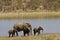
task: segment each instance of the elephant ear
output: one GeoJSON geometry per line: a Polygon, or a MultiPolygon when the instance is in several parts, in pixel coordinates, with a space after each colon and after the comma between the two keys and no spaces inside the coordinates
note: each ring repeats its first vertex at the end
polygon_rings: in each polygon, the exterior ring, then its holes
{"type": "Polygon", "coordinates": [[[29,23],[25,23],[29,26],[27,27],[31,27],[31,24],[29,23]]]}
{"type": "Polygon", "coordinates": [[[24,27],[24,30],[29,30],[30,32],[30,28],[28,27],[24,27]]]}
{"type": "Polygon", "coordinates": [[[30,30],[32,29],[28,27],[28,30],[30,30]]]}

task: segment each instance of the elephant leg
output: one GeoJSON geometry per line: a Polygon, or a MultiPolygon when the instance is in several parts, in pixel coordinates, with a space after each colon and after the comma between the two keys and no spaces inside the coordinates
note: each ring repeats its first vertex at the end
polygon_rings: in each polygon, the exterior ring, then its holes
{"type": "Polygon", "coordinates": [[[32,34],[32,27],[29,33],[30,33],[31,36],[32,34]]]}
{"type": "Polygon", "coordinates": [[[24,37],[26,33],[24,31],[24,37]]]}
{"type": "Polygon", "coordinates": [[[38,31],[38,34],[40,34],[40,31],[38,31]]]}
{"type": "Polygon", "coordinates": [[[36,33],[33,34],[36,35],[36,33]]]}
{"type": "Polygon", "coordinates": [[[24,37],[26,33],[24,30],[24,37]]]}
{"type": "Polygon", "coordinates": [[[36,35],[36,32],[34,30],[34,35],[36,35]]]}
{"type": "Polygon", "coordinates": [[[10,32],[9,34],[9,38],[11,36],[10,32]]]}
{"type": "Polygon", "coordinates": [[[13,36],[15,34],[12,34],[12,38],[13,36]]]}
{"type": "Polygon", "coordinates": [[[15,36],[15,33],[12,35],[15,36]]]}
{"type": "Polygon", "coordinates": [[[29,36],[29,33],[26,34],[29,36]]]}
{"type": "Polygon", "coordinates": [[[18,32],[16,32],[17,37],[18,36],[18,32]]]}

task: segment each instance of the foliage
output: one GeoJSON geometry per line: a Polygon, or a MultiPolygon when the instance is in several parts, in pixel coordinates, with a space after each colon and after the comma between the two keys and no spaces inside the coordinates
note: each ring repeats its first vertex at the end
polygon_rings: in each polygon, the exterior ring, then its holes
{"type": "Polygon", "coordinates": [[[8,10],[6,11],[11,10],[8,8],[12,8],[10,9],[14,10],[12,9],[17,10],[23,9],[24,12],[24,8],[26,11],[26,9],[35,10],[38,8],[40,8],[38,7],[42,5],[43,6],[45,10],[56,10],[60,9],[60,0],[29,0],[31,1],[25,0],[0,0],[0,11],[8,10]],[[24,6],[23,4],[24,2],[24,6]],[[8,7],[9,6],[11,7],[8,7]]]}

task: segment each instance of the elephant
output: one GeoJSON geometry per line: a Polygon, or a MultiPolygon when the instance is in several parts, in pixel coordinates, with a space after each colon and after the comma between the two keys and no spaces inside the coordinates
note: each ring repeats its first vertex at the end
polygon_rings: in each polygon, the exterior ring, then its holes
{"type": "Polygon", "coordinates": [[[18,31],[14,30],[16,29],[12,29],[8,31],[9,35],[9,37],[13,36],[12,37],[16,35],[14,34],[18,31]]]}
{"type": "Polygon", "coordinates": [[[36,35],[36,33],[40,34],[40,30],[42,30],[43,33],[43,29],[40,25],[38,28],[34,28],[33,31],[34,31],[34,35],[36,35]]]}
{"type": "Polygon", "coordinates": [[[24,22],[22,23],[18,23],[14,24],[13,29],[17,30],[16,34],[18,37],[18,32],[23,31],[25,37],[26,33],[28,36],[30,32],[32,35],[32,27],[30,23],[26,23],[24,22]]]}

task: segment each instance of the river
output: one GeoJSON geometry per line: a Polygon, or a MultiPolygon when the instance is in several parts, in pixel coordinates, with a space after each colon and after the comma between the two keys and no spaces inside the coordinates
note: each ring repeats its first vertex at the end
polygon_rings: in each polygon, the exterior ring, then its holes
{"type": "MultiPolygon", "coordinates": [[[[0,37],[4,36],[8,36],[8,30],[13,29],[13,25],[16,23],[21,22],[19,23],[26,22],[27,22],[31,24],[32,26],[32,28],[41,26],[44,30],[43,33],[43,34],[48,33],[60,33],[60,19],[21,19],[17,20],[19,19],[15,19],[7,20],[8,19],[4,20],[2,20],[4,19],[0,20],[0,37]]],[[[24,32],[19,32],[19,35],[24,35],[22,33],[24,32]]],[[[42,32],[41,33],[42,35],[42,32]]]]}

